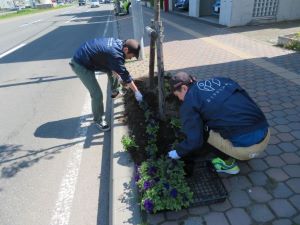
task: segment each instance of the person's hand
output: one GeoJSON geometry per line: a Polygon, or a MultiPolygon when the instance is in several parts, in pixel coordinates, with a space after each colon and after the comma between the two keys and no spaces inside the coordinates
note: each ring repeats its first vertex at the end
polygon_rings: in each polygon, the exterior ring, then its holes
{"type": "Polygon", "coordinates": [[[168,152],[168,156],[173,159],[180,159],[180,157],[177,153],[176,150],[172,150],[168,152]]]}
{"type": "Polygon", "coordinates": [[[136,91],[134,92],[135,96],[135,97],[138,102],[142,102],[143,101],[143,97],[141,93],[139,92],[141,91],[136,91]]]}

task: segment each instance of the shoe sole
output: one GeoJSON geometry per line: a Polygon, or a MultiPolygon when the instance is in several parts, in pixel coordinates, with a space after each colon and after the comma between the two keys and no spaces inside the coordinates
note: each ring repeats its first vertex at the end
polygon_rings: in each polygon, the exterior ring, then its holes
{"type": "Polygon", "coordinates": [[[105,132],[110,130],[110,127],[104,129],[98,125],[96,123],[97,128],[101,131],[105,132]]]}
{"type": "Polygon", "coordinates": [[[240,170],[232,171],[218,170],[216,170],[216,172],[221,173],[225,173],[233,175],[237,174],[241,171],[240,170]]]}

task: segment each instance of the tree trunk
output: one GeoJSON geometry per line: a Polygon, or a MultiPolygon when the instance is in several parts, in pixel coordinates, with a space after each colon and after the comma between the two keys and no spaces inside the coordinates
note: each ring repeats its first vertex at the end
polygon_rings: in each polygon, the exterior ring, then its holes
{"type": "Polygon", "coordinates": [[[165,101],[164,82],[164,72],[163,53],[163,45],[162,47],[163,38],[162,31],[163,33],[162,23],[160,20],[160,0],[155,0],[155,29],[158,35],[158,37],[156,41],[157,51],[157,57],[158,77],[158,84],[159,104],[159,109],[160,119],[165,120],[165,101]]]}

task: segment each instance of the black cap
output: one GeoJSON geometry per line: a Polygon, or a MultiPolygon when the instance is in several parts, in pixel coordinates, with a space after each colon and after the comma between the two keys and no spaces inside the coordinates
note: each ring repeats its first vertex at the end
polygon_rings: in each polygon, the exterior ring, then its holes
{"type": "Polygon", "coordinates": [[[188,74],[184,72],[178,72],[176,75],[172,76],[169,82],[170,83],[171,91],[173,92],[179,89],[182,85],[186,85],[188,86],[196,81],[195,78],[188,74]]]}
{"type": "Polygon", "coordinates": [[[139,42],[133,39],[127,39],[129,40],[125,40],[123,47],[127,47],[129,52],[129,53],[133,53],[136,58],[138,59],[139,57],[140,48],[140,44],[138,43],[139,42]]]}

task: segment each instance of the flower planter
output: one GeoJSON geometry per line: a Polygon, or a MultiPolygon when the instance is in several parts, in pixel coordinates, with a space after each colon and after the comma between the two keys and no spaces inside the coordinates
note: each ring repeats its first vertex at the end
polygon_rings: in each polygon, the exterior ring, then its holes
{"type": "Polygon", "coordinates": [[[280,36],[278,38],[277,44],[280,45],[285,45],[292,41],[300,42],[300,39],[296,33],[295,33],[293,34],[292,34],[280,36]]]}
{"type": "MultiPolygon", "coordinates": [[[[180,141],[182,137],[180,130],[180,121],[174,117],[167,116],[168,121],[160,121],[157,117],[157,95],[146,87],[147,81],[140,82],[136,81],[138,87],[144,95],[145,101],[138,105],[136,102],[132,93],[128,93],[125,97],[125,110],[128,117],[128,124],[131,136],[135,137],[136,144],[138,145],[137,150],[130,152],[132,157],[136,164],[136,169],[135,180],[139,190],[140,201],[141,209],[149,213],[155,213],[163,211],[181,210],[190,206],[203,205],[224,201],[226,199],[227,193],[223,185],[221,180],[208,162],[201,162],[196,169],[193,178],[185,178],[184,162],[180,160],[173,160],[167,157],[167,153],[171,148],[174,143],[180,141]]],[[[173,108],[178,108],[177,102],[169,100],[166,106],[167,109],[173,108]]]]}

